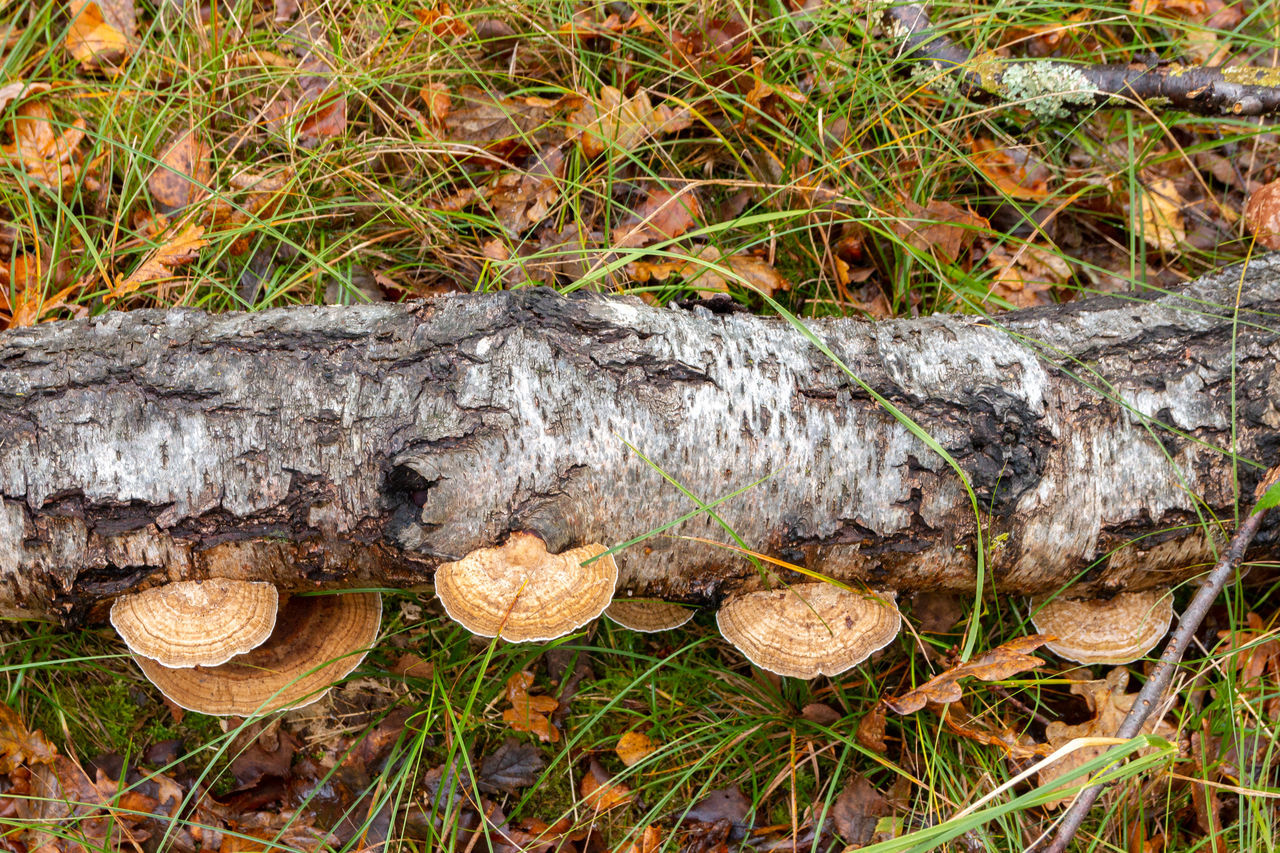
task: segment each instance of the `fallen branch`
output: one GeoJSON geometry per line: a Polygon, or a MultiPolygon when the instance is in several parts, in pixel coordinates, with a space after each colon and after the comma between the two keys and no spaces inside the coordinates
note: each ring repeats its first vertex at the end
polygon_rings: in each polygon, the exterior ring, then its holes
{"type": "Polygon", "coordinates": [[[1108,106],[1145,109],[1175,109],[1208,116],[1265,116],[1280,113],[1280,69],[1243,66],[1192,66],[1179,63],[1081,64],[1047,60],[1009,59],[983,53],[975,55],[935,30],[924,4],[891,5],[883,14],[890,33],[901,42],[904,56],[933,68],[942,80],[950,81],[962,95],[978,103],[1007,103],[1027,109],[1039,120],[1063,118],[1080,109],[1108,106]]]}
{"type": "MultiPolygon", "coordinates": [[[[1254,484],[1280,443],[1280,256],[1270,256],[1153,298],[1102,298],[986,318],[946,316],[876,323],[839,319],[809,321],[809,329],[871,389],[895,405],[954,459],[964,478],[797,330],[774,318],[648,307],[637,300],[532,290],[444,297],[420,304],[296,309],[213,316],[190,310],[128,312],[5,332],[0,348],[0,613],[94,618],[113,596],[174,578],[250,577],[291,589],[430,583],[436,566],[530,529],[557,551],[592,542],[613,546],[660,531],[619,551],[620,592],[707,604],[761,583],[751,561],[708,540],[729,538],[697,503],[710,504],[747,547],[812,571],[889,588],[1039,593],[1074,582],[1099,593],[1167,585],[1196,574],[1212,559],[1219,518],[1235,519],[1237,489],[1254,484]],[[984,577],[978,574],[978,523],[985,534],[984,577]]],[[[1257,554],[1280,556],[1280,530],[1260,534],[1257,554]]]]}

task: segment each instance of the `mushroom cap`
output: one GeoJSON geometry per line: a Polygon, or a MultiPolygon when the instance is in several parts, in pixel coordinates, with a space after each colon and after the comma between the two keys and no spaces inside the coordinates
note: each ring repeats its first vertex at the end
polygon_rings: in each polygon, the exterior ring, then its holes
{"type": "Polygon", "coordinates": [[[379,593],[363,592],[316,596],[291,596],[281,609],[275,630],[264,644],[219,666],[198,666],[190,668],[169,668],[143,656],[134,659],[146,676],[168,698],[183,708],[206,714],[248,716],[291,707],[301,707],[319,700],[332,684],[357,667],[378,635],[381,613],[381,597],[379,593]]]}
{"type": "Polygon", "coordinates": [[[1056,636],[1045,645],[1059,656],[1085,664],[1125,664],[1143,657],[1153,649],[1170,628],[1173,612],[1171,590],[1156,589],[1121,593],[1108,600],[1098,599],[1082,600],[1057,597],[1045,602],[1033,601],[1032,621],[1038,632],[1056,636]]]}
{"type": "Polygon", "coordinates": [[[187,667],[221,664],[260,645],[270,636],[275,625],[278,605],[278,592],[273,584],[229,579],[210,579],[201,581],[180,581],[118,598],[111,607],[110,621],[132,652],[170,667],[187,667]]]}
{"type": "Polygon", "coordinates": [[[690,621],[696,612],[693,608],[658,599],[615,599],[605,611],[605,615],[618,624],[633,631],[648,633],[655,633],[678,628],[690,621]]]}
{"type": "Polygon", "coordinates": [[[511,642],[544,641],[563,636],[595,619],[610,604],[617,581],[617,564],[603,545],[590,544],[552,555],[537,535],[514,532],[503,546],[476,550],[460,561],[442,564],[435,573],[436,592],[449,616],[477,635],[502,638],[511,642]],[[599,556],[585,567],[581,562],[599,556]]]}
{"type": "Polygon", "coordinates": [[[833,676],[850,669],[893,640],[901,630],[900,615],[891,592],[862,593],[820,582],[797,584],[787,588],[749,593],[730,599],[717,612],[717,622],[721,633],[755,665],[780,675],[809,679],[822,675],[833,676]]]}

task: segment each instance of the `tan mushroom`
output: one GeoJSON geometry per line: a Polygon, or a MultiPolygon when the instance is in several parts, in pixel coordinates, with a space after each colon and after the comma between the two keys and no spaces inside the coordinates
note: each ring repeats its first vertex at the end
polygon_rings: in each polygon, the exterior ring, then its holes
{"type": "Polygon", "coordinates": [[[1056,636],[1045,645],[1059,656],[1085,664],[1125,664],[1141,658],[1153,649],[1170,628],[1173,612],[1171,590],[1164,589],[1121,593],[1108,600],[1097,599],[1081,600],[1057,597],[1044,602],[1033,602],[1032,621],[1038,632],[1056,636]]]}
{"type": "Polygon", "coordinates": [[[381,599],[379,593],[349,593],[334,595],[289,597],[280,611],[275,629],[267,641],[253,650],[219,666],[198,666],[190,668],[169,668],[143,656],[134,658],[144,674],[176,705],[205,714],[248,716],[289,707],[302,707],[320,699],[331,685],[349,673],[361,662],[378,634],[381,612],[381,599]]]}
{"type": "Polygon", "coordinates": [[[180,581],[119,598],[113,603],[110,613],[111,622],[133,654],[155,660],[167,667],[188,667],[221,664],[260,645],[271,635],[277,617],[278,593],[273,584],[225,579],[210,579],[201,581],[180,581]]]}
{"type": "Polygon", "coordinates": [[[695,609],[682,605],[657,599],[615,599],[605,611],[605,615],[618,624],[633,631],[648,633],[655,633],[680,628],[694,617],[695,609]]]}
{"type": "Polygon", "coordinates": [[[617,566],[602,544],[590,544],[553,555],[537,535],[514,532],[503,546],[477,550],[459,561],[440,565],[435,576],[436,592],[449,616],[476,634],[515,642],[544,641],[563,636],[595,619],[610,603],[617,580],[617,566]]]}
{"type": "Polygon", "coordinates": [[[750,593],[730,599],[717,612],[717,622],[722,634],[757,666],[780,675],[809,679],[822,675],[835,675],[850,669],[893,640],[900,630],[900,615],[892,593],[868,593],[852,591],[828,583],[802,583],[783,589],[750,593]]]}

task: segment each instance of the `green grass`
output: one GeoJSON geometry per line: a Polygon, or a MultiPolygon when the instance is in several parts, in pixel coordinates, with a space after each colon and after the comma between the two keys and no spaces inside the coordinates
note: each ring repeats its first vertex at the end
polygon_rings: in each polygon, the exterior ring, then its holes
{"type": "MultiPolygon", "coordinates": [[[[909,634],[849,674],[811,682],[765,677],[718,638],[710,613],[667,635],[638,635],[605,621],[554,645],[588,659],[596,677],[582,682],[562,723],[563,741],[549,745],[510,729],[501,718],[506,680],[525,668],[538,673],[534,691],[557,695],[544,667],[544,646],[482,642],[443,618],[433,600],[406,594],[392,597],[379,647],[351,679],[373,679],[384,686],[361,711],[350,704],[369,687],[285,716],[285,728],[310,738],[295,760],[294,775],[352,786],[339,798],[322,784],[300,785],[290,802],[297,810],[267,806],[276,816],[249,834],[278,838],[279,849],[297,849],[302,827],[336,821],[340,813],[424,851],[447,845],[467,807],[438,797],[443,827],[431,829],[423,773],[439,767],[476,767],[508,737],[537,746],[546,764],[536,782],[506,796],[470,790],[470,797],[499,806],[512,827],[532,819],[596,829],[615,850],[650,825],[661,828],[664,849],[677,850],[688,837],[675,829],[682,814],[711,791],[737,785],[752,803],[762,838],[796,837],[813,850],[813,815],[829,812],[855,772],[890,799],[898,832],[875,850],[937,849],[943,836],[986,850],[1016,851],[1053,825],[1033,773],[1017,781],[1034,763],[957,733],[934,711],[887,719],[885,755],[858,741],[858,725],[882,695],[902,693],[940,671],[962,634],[920,634],[929,654],[909,634]],[[384,715],[398,708],[410,715],[390,759],[382,767],[343,764],[384,715]],[[633,802],[597,816],[580,795],[581,778],[592,759],[634,793],[633,802]],[[629,769],[612,752],[630,729],[645,732],[659,749],[629,769]],[[404,651],[413,651],[435,664],[427,678],[394,676],[387,667],[404,651]],[[819,701],[835,712],[831,721],[812,722],[802,709],[819,701]],[[400,618],[398,602],[421,604],[426,617],[410,624],[400,618]],[[317,719],[328,716],[337,723],[317,728],[317,719]]],[[[1245,683],[1221,648],[1191,659],[1171,706],[1179,734],[1172,744],[1155,739],[1156,753],[1118,770],[1121,779],[1080,836],[1098,850],[1126,850],[1134,833],[1166,836],[1166,850],[1201,850],[1204,834],[1187,828],[1197,778],[1214,787],[1229,849],[1275,849],[1274,811],[1265,797],[1276,797],[1273,707],[1280,699],[1275,673],[1245,683]],[[1249,779],[1233,781],[1231,744],[1256,743],[1249,779]]],[[[0,671],[0,688],[30,726],[44,729],[63,751],[84,763],[104,753],[135,757],[156,741],[179,735],[185,744],[178,766],[164,769],[226,798],[235,786],[228,776],[236,725],[225,735],[210,718],[190,713],[178,724],[106,631],[60,632],[47,627],[11,626],[0,671]]],[[[1060,674],[1071,668],[1049,656],[1049,666],[998,683],[967,683],[963,709],[980,729],[1006,730],[1030,743],[1044,740],[1033,714],[1076,723],[1090,716],[1060,674]]],[[[981,615],[983,649],[1028,631],[1024,607],[990,607],[981,615]]],[[[1273,612],[1274,589],[1235,587],[1216,620],[1223,626],[1245,622],[1238,607],[1246,600],[1255,612],[1273,612]]],[[[1271,630],[1253,641],[1255,647],[1276,637],[1271,630]]],[[[0,826],[22,826],[0,816],[0,826]]]]}
{"type": "MultiPolygon", "coordinates": [[[[1025,109],[976,107],[948,95],[939,81],[909,72],[864,10],[829,2],[799,16],[785,3],[665,2],[646,6],[652,24],[576,38],[563,32],[575,19],[603,24],[608,7],[565,3],[462,4],[434,23],[417,18],[431,3],[327,2],[314,7],[312,46],[333,86],[347,98],[347,128],[312,141],[281,108],[310,75],[268,9],[235,1],[205,27],[181,20],[171,6],[139,4],[138,45],[117,75],[82,70],[63,47],[69,27],[61,4],[0,2],[0,21],[12,20],[0,80],[53,84],[40,99],[60,132],[83,120],[85,135],[65,186],[50,186],[13,163],[0,163],[0,278],[10,306],[35,305],[28,317],[49,320],[119,308],[184,305],[222,311],[547,284],[639,293],[659,303],[693,295],[688,281],[709,265],[704,247],[763,261],[790,283],[775,305],[798,316],[981,312],[1108,291],[1163,287],[1247,256],[1254,248],[1238,220],[1248,190],[1276,177],[1280,151],[1259,122],[1102,110],[1035,126],[1025,109]],[[192,125],[211,146],[203,199],[184,213],[208,241],[173,279],[125,293],[118,284],[173,235],[147,223],[157,204],[147,185],[173,132],[192,125]],[[598,98],[607,85],[689,113],[689,127],[590,156],[572,139],[575,106],[547,107],[549,101],[598,98]],[[534,171],[540,148],[563,154],[563,170],[544,186],[546,215],[512,229],[510,214],[481,201],[461,208],[446,201],[534,171]],[[615,247],[612,236],[656,188],[693,192],[702,211],[685,234],[639,247],[615,247]],[[1044,193],[1012,193],[974,162],[972,138],[1030,158],[1044,193]],[[1156,185],[1172,187],[1188,239],[1170,247],[1142,221],[1156,185]],[[1053,260],[1019,267],[1026,289],[996,288],[1008,258],[1024,250],[1053,260]],[[422,90],[434,85],[453,93],[454,126],[433,121],[422,90]],[[687,275],[641,282],[633,263],[691,260],[687,275]],[[481,156],[492,135],[479,120],[457,124],[467,99],[511,140],[481,156]],[[714,50],[711,29],[740,31],[733,45],[714,50]],[[531,117],[517,132],[502,122],[504,110],[531,117]],[[434,24],[471,28],[466,38],[432,32],[434,24]],[[267,199],[253,197],[261,179],[275,182],[267,199]]],[[[777,838],[813,824],[858,772],[891,799],[901,834],[881,849],[935,849],[956,832],[952,849],[1019,850],[1053,825],[1029,777],[969,814],[961,813],[1029,766],[953,732],[931,711],[888,720],[888,755],[859,743],[856,727],[883,693],[901,693],[936,674],[949,647],[977,653],[1031,630],[1021,606],[986,599],[966,601],[957,634],[900,639],[881,656],[838,679],[774,682],[753,671],[718,637],[708,614],[675,633],[644,638],[607,623],[559,643],[590,657],[597,677],[583,684],[564,721],[564,743],[539,746],[548,767],[518,795],[493,797],[508,818],[598,826],[613,849],[624,849],[647,824],[662,827],[664,849],[679,849],[678,817],[710,790],[738,785],[777,838]],[[591,757],[639,795],[634,803],[595,818],[578,791],[591,757]],[[661,749],[629,770],[611,752],[622,732],[640,727],[661,749]],[[827,703],[840,718],[818,725],[800,714],[809,702],[827,703]]],[[[324,781],[357,786],[349,799],[301,796],[298,815],[270,826],[281,849],[307,847],[290,829],[350,808],[353,822],[376,824],[382,802],[394,804],[390,834],[425,850],[450,845],[461,808],[440,800],[438,828],[420,776],[432,768],[479,762],[512,734],[500,719],[505,680],[531,666],[551,694],[538,647],[478,644],[423,599],[427,621],[408,624],[389,606],[382,647],[354,676],[377,679],[413,717],[384,769],[324,781]],[[430,679],[390,676],[393,641],[435,663],[430,679]]],[[[1203,830],[1188,831],[1193,795],[1216,792],[1227,849],[1274,850],[1276,668],[1249,682],[1212,646],[1189,661],[1172,714],[1190,751],[1131,764],[1082,832],[1079,849],[1130,850],[1144,838],[1163,837],[1165,851],[1213,849],[1203,830]],[[1245,779],[1231,750],[1262,742],[1245,779]]],[[[22,717],[83,762],[104,754],[132,756],[175,736],[186,745],[180,768],[220,794],[229,794],[230,734],[201,714],[175,721],[108,631],[1,625],[0,692],[22,717]]],[[[1205,26],[1111,5],[1028,1],[1009,6],[937,4],[934,16],[956,40],[1022,55],[1038,45],[1035,29],[1085,14],[1063,37],[1068,59],[1119,62],[1202,50],[1205,26]]],[[[1078,723],[1082,710],[1055,662],[1031,675],[966,690],[969,713],[1039,740],[1043,731],[1027,710],[1078,723]]],[[[1280,9],[1261,2],[1215,41],[1228,55],[1269,63],[1280,9]]],[[[1251,609],[1266,620],[1277,611],[1272,588],[1235,586],[1212,627],[1242,632],[1251,609]]],[[[320,759],[376,725],[378,713],[353,714],[346,740],[331,734],[302,751],[320,759]]],[[[760,311],[775,307],[727,274],[730,297],[760,311]]],[[[0,109],[0,143],[12,142],[14,104],[0,109]]]]}

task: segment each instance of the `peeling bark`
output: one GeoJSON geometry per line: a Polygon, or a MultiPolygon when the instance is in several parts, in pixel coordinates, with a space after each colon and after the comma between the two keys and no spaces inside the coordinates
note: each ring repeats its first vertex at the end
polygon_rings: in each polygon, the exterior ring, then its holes
{"type": "MultiPolygon", "coordinates": [[[[762,479],[715,510],[753,549],[830,575],[900,589],[972,590],[976,582],[976,518],[956,473],[796,331],[775,319],[649,307],[630,299],[524,291],[438,298],[422,304],[295,309],[215,316],[188,310],[117,313],[0,334],[0,613],[96,619],[111,596],[170,579],[218,576],[268,579],[287,589],[429,583],[435,566],[524,529],[540,533],[554,551],[591,541],[614,545],[680,517],[695,505],[627,446],[626,441],[708,503],[762,479]]],[[[808,324],[859,377],[925,428],[960,463],[977,495],[989,550],[986,582],[999,591],[1035,593],[1079,579],[1097,592],[1162,585],[1194,575],[1213,557],[1217,518],[1233,524],[1238,490],[1247,495],[1280,444],[1280,259],[1263,257],[1245,272],[1238,324],[1230,311],[1242,276],[1236,268],[1150,301],[1103,298],[984,319],[952,317],[877,323],[831,319],[808,324]]],[[[750,563],[730,551],[671,535],[729,539],[704,513],[619,554],[620,592],[705,603],[761,583],[750,563]]],[[[1255,556],[1280,557],[1274,521],[1256,539],[1255,556]]]]}

